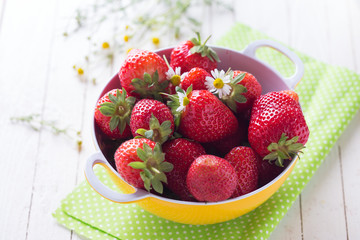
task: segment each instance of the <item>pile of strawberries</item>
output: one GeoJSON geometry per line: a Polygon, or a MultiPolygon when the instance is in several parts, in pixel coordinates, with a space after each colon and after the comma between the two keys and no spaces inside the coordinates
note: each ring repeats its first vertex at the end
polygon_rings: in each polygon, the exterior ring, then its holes
{"type": "Polygon", "coordinates": [[[170,62],[164,57],[150,51],[135,49],[129,52],[118,74],[122,89],[113,89],[100,98],[95,109],[95,122],[105,135],[114,140],[113,144],[121,142],[116,148],[114,158],[117,170],[124,180],[135,187],[144,189],[163,196],[188,201],[216,202],[246,194],[264,185],[280,174],[284,168],[304,146],[309,136],[309,132],[295,92],[291,91],[270,92],[261,96],[262,88],[256,78],[250,73],[238,70],[217,70],[217,64],[220,60],[214,50],[202,43],[198,33],[197,38],[183,42],[172,50],[170,62]]]}

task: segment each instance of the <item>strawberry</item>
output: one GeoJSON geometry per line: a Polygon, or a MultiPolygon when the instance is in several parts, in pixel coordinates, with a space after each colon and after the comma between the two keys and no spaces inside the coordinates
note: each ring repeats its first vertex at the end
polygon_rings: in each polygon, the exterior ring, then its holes
{"type": "Polygon", "coordinates": [[[211,48],[205,45],[210,37],[208,37],[202,45],[199,33],[196,33],[198,38],[194,38],[190,40],[183,42],[174,48],[171,53],[171,57],[170,64],[172,68],[181,67],[182,73],[190,71],[194,67],[199,67],[204,69],[209,72],[217,67],[217,62],[220,61],[215,51],[211,48]]]}
{"type": "Polygon", "coordinates": [[[179,124],[179,133],[188,138],[202,143],[216,141],[226,137],[237,131],[238,123],[236,118],[229,108],[228,108],[215,96],[207,90],[196,90],[192,91],[190,86],[186,92],[178,87],[177,89],[178,95],[171,95],[172,101],[168,103],[175,115],[176,121],[175,119],[176,124],[179,124]]]}
{"type": "Polygon", "coordinates": [[[283,159],[292,159],[304,146],[308,139],[309,134],[309,130],[299,104],[287,94],[279,92],[271,92],[261,96],[254,102],[248,132],[248,139],[251,146],[261,157],[275,162],[278,166],[283,166],[283,159]]]}
{"type": "Polygon", "coordinates": [[[260,157],[258,155],[257,159],[258,177],[258,187],[261,187],[265,185],[271,181],[279,175],[290,162],[288,161],[284,162],[284,167],[282,167],[268,161],[264,160],[260,157]]]}
{"type": "Polygon", "coordinates": [[[171,172],[173,165],[165,161],[165,154],[162,153],[160,144],[145,138],[140,138],[138,139],[131,139],[122,143],[115,153],[114,157],[117,170],[123,179],[134,187],[145,189],[149,191],[152,189],[159,193],[163,193],[163,187],[162,182],[168,182],[164,172],[171,172]]]}
{"type": "Polygon", "coordinates": [[[174,119],[172,114],[169,108],[163,103],[159,101],[151,99],[142,99],[136,103],[131,113],[130,126],[133,137],[140,136],[144,136],[156,142],[160,142],[161,144],[167,140],[169,136],[173,135],[174,129],[174,119]]]}
{"type": "Polygon", "coordinates": [[[123,87],[123,89],[115,89],[111,90],[102,96],[98,101],[96,105],[94,116],[96,123],[99,127],[105,134],[111,138],[116,139],[122,139],[130,137],[131,133],[129,125],[131,112],[135,102],[135,98],[128,96],[126,91],[123,87]]]}
{"type": "Polygon", "coordinates": [[[189,168],[192,162],[198,157],[206,154],[204,148],[198,143],[194,141],[189,140],[182,138],[178,138],[166,142],[163,146],[163,151],[165,154],[166,160],[174,165],[174,169],[170,172],[167,173],[168,187],[171,190],[183,200],[190,201],[194,200],[187,188],[186,183],[186,176],[189,168]]]}
{"type": "Polygon", "coordinates": [[[224,156],[231,151],[230,150],[236,147],[241,145],[247,141],[247,134],[248,124],[245,120],[241,119],[238,119],[238,130],[230,135],[222,139],[218,140],[214,142],[210,142],[205,144],[205,148],[210,150],[210,152],[216,152],[216,155],[223,156],[224,156]]]}
{"type": "Polygon", "coordinates": [[[229,161],[234,167],[237,174],[238,179],[237,186],[232,196],[233,197],[237,197],[248,193],[257,189],[258,183],[258,177],[257,158],[256,153],[249,147],[239,146],[232,149],[224,158],[229,161]]]}
{"type": "Polygon", "coordinates": [[[145,50],[133,49],[128,54],[126,58],[119,71],[118,75],[120,80],[121,86],[127,90],[131,95],[142,98],[154,98],[158,100],[161,100],[159,93],[166,90],[168,86],[169,82],[166,78],[165,74],[168,69],[165,61],[156,53],[145,50]]]}
{"type": "Polygon", "coordinates": [[[287,94],[297,102],[299,103],[299,97],[297,93],[295,91],[291,90],[282,90],[284,91],[279,91],[284,93],[287,94]]]}
{"type": "Polygon", "coordinates": [[[238,114],[236,115],[247,114],[251,110],[253,103],[261,94],[262,88],[260,84],[254,76],[250,73],[242,71],[234,70],[232,78],[232,88],[233,88],[229,97],[225,99],[226,104],[235,112],[238,114]]]}
{"type": "Polygon", "coordinates": [[[190,192],[198,201],[211,202],[223,201],[231,197],[235,190],[237,185],[238,180],[236,172],[233,166],[226,160],[222,158],[212,155],[202,155],[194,160],[190,167],[188,171],[187,178],[187,185],[190,192]]]}
{"type": "Polygon", "coordinates": [[[194,67],[185,75],[180,84],[180,86],[182,89],[186,89],[192,85],[193,90],[207,90],[206,85],[205,87],[206,77],[211,76],[207,71],[201,68],[195,67],[194,67]]]}

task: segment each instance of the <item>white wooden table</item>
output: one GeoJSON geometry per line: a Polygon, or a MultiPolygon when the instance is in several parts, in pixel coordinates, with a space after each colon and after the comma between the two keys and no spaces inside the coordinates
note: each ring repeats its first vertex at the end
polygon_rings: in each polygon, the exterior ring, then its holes
{"type": "MultiPolygon", "coordinates": [[[[0,191],[0,240],[43,239],[80,239],[77,235],[57,224],[50,214],[59,206],[60,201],[80,182],[84,180],[83,167],[85,160],[94,150],[91,138],[91,126],[94,103],[101,89],[118,68],[104,70],[102,77],[96,84],[79,82],[71,67],[88,51],[88,47],[81,34],[65,40],[62,35],[77,6],[86,4],[84,0],[69,1],[53,0],[0,0],[0,149],[1,156],[0,191]],[[60,136],[56,137],[47,130],[36,132],[25,126],[11,123],[10,117],[27,115],[38,112],[43,120],[57,119],[58,125],[82,131],[83,149],[79,154],[74,140],[60,136]]],[[[239,21],[257,29],[280,41],[327,63],[343,66],[360,73],[360,0],[328,1],[322,0],[288,1],[284,0],[268,1],[242,1],[233,1],[236,10],[234,14],[223,14],[215,8],[198,9],[204,20],[202,31],[204,36],[212,33],[212,43],[231,28],[234,21],[239,21]]],[[[270,239],[354,239],[360,239],[360,116],[358,113],[301,195],[273,233],[270,239]]]]}

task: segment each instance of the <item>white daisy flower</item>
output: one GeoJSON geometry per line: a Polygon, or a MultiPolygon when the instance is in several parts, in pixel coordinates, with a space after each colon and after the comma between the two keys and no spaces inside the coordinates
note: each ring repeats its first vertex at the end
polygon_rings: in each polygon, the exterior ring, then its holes
{"type": "Polygon", "coordinates": [[[187,74],[187,72],[182,74],[181,73],[181,67],[176,67],[175,70],[171,67],[169,67],[168,71],[166,73],[167,80],[171,80],[170,81],[174,86],[178,86],[183,79],[187,74]]]}
{"type": "Polygon", "coordinates": [[[181,91],[177,92],[179,99],[179,107],[175,110],[178,112],[182,112],[186,107],[189,103],[189,99],[187,97],[186,93],[180,92],[181,91]]]}
{"type": "Polygon", "coordinates": [[[209,91],[215,94],[218,94],[220,99],[221,99],[229,95],[232,89],[230,85],[229,86],[230,80],[230,76],[226,74],[224,70],[219,71],[216,69],[211,71],[212,77],[208,76],[206,79],[205,85],[209,91]]]}

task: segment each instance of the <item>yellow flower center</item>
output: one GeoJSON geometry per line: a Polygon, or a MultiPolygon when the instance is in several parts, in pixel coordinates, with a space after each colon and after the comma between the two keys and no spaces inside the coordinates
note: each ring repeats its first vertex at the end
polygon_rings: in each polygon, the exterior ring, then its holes
{"type": "Polygon", "coordinates": [[[102,48],[105,49],[109,48],[110,46],[108,42],[103,42],[102,44],[102,48]]]}
{"type": "Polygon", "coordinates": [[[77,71],[79,75],[83,75],[84,74],[84,70],[82,68],[78,68],[77,71]]]}
{"type": "Polygon", "coordinates": [[[170,81],[174,86],[178,86],[180,84],[181,78],[179,75],[175,75],[171,77],[170,81]]]}
{"type": "Polygon", "coordinates": [[[190,101],[189,101],[188,97],[184,97],[183,102],[183,106],[187,106],[188,105],[190,101]]]}
{"type": "Polygon", "coordinates": [[[219,78],[216,78],[213,83],[213,84],[215,88],[219,89],[223,88],[224,84],[223,80],[219,78]]]}
{"type": "Polygon", "coordinates": [[[153,37],[152,40],[153,44],[158,45],[160,43],[160,39],[156,37],[153,37]]]}
{"type": "Polygon", "coordinates": [[[127,35],[124,36],[124,41],[127,42],[129,41],[129,36],[127,35]]]}

